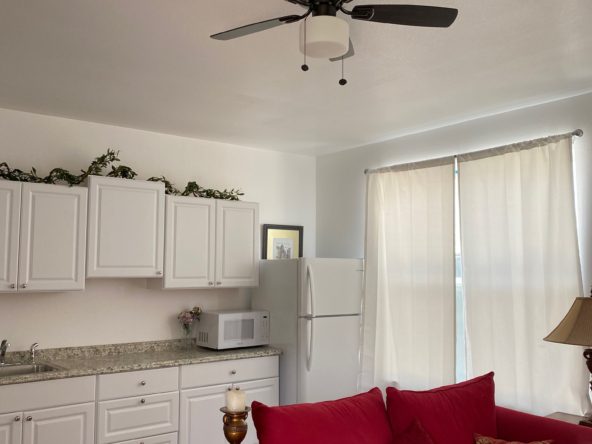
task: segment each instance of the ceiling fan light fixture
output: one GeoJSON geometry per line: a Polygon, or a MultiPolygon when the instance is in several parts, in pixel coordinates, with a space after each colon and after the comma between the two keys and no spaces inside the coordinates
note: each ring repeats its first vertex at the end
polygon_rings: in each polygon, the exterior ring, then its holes
{"type": "Polygon", "coordinates": [[[301,22],[300,37],[300,51],[310,57],[327,59],[339,57],[347,53],[349,49],[349,24],[344,20],[335,16],[325,15],[312,16],[301,22]]]}

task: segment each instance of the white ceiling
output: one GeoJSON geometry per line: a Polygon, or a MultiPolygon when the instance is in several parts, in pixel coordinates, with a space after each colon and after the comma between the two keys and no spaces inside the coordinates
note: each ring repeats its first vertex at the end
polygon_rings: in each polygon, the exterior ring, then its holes
{"type": "MultiPolygon", "coordinates": [[[[302,11],[298,6],[279,0],[0,0],[0,107],[17,109],[282,151],[316,154],[363,145],[400,135],[592,90],[592,0],[410,0],[399,2],[457,7],[460,11],[456,23],[449,29],[416,28],[355,21],[350,25],[357,56],[346,62],[347,87],[338,86],[341,65],[322,60],[309,60],[310,72],[301,72],[302,57],[298,50],[298,24],[287,25],[229,42],[212,41],[208,35],[248,23],[302,11]]],[[[397,1],[357,0],[349,5],[397,1]]]]}

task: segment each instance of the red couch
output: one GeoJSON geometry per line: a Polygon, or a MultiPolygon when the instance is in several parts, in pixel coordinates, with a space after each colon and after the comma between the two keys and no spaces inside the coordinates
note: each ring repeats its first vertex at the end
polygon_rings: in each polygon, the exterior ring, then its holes
{"type": "Polygon", "coordinates": [[[495,406],[493,373],[469,381],[426,391],[402,391],[391,387],[387,388],[386,407],[381,391],[376,388],[366,393],[334,401],[276,407],[269,407],[257,402],[252,402],[252,414],[260,444],[474,444],[478,434],[499,440],[527,443],[552,440],[553,444],[592,444],[592,429],[495,406]]]}
{"type": "Polygon", "coordinates": [[[571,424],[565,422],[515,411],[510,409],[500,407],[496,407],[497,428],[498,438],[517,441],[528,442],[544,439],[553,439],[555,444],[592,444],[592,428],[571,424]]]}

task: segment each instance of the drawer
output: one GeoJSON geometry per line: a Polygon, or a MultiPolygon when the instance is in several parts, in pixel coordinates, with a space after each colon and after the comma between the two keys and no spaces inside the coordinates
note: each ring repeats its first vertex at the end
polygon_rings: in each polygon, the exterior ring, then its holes
{"type": "Polygon", "coordinates": [[[178,431],[179,407],[179,392],[161,394],[99,402],[98,407],[97,432],[98,444],[105,444],[174,432],[178,431]]]}
{"type": "Polygon", "coordinates": [[[189,365],[181,367],[181,386],[183,389],[187,388],[221,384],[228,384],[236,382],[277,377],[279,374],[279,361],[277,356],[269,356],[271,357],[254,358],[235,360],[231,360],[200,364],[189,365]]]}
{"type": "Polygon", "coordinates": [[[82,377],[70,378],[0,386],[0,414],[18,411],[34,410],[57,406],[90,402],[94,402],[95,398],[95,388],[96,376],[82,377]]]}
{"type": "Polygon", "coordinates": [[[133,440],[125,441],[116,444],[178,444],[178,438],[177,433],[171,433],[169,434],[149,437],[147,438],[141,438],[133,440]]]}
{"type": "Polygon", "coordinates": [[[168,392],[177,391],[179,387],[178,381],[179,373],[178,366],[168,368],[140,371],[102,375],[98,376],[98,401],[104,400],[168,392]]]}

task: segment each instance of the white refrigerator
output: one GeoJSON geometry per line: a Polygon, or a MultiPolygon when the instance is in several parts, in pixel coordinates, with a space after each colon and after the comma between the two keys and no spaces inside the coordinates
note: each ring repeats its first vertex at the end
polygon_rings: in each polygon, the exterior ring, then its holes
{"type": "Polygon", "coordinates": [[[303,258],[290,260],[274,260],[260,261],[260,287],[253,290],[251,304],[253,309],[264,309],[270,312],[270,342],[284,351],[280,359],[280,404],[324,401],[353,395],[358,392],[358,382],[360,371],[360,346],[362,290],[363,282],[363,261],[359,259],[338,259],[303,258]]]}

